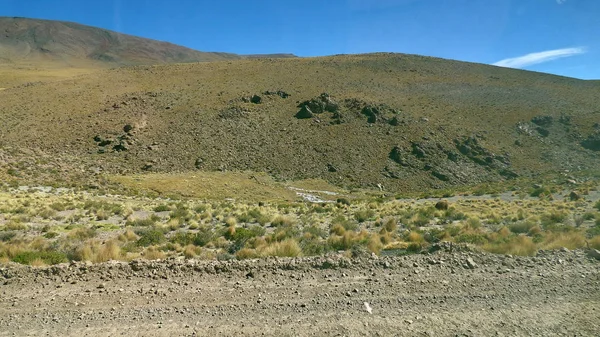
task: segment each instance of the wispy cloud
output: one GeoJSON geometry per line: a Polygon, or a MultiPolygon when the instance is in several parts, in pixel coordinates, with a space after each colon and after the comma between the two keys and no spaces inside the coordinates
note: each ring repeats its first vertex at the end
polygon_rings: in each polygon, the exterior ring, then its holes
{"type": "Polygon", "coordinates": [[[557,4],[561,5],[562,4],[566,2],[566,0],[556,0],[557,4]]]}
{"type": "Polygon", "coordinates": [[[523,68],[532,65],[546,62],[554,60],[561,58],[568,57],[585,53],[587,51],[585,47],[577,47],[573,48],[568,48],[545,51],[527,54],[525,55],[513,58],[508,58],[497,62],[493,64],[497,66],[513,68],[523,68]]]}

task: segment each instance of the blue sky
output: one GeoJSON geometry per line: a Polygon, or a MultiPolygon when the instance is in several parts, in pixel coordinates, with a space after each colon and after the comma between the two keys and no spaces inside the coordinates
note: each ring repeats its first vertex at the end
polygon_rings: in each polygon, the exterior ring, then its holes
{"type": "Polygon", "coordinates": [[[302,56],[376,52],[395,52],[425,55],[480,63],[495,64],[586,79],[600,79],[600,0],[213,0],[1,0],[0,16],[15,16],[72,21],[154,39],[167,41],[203,51],[219,51],[247,54],[287,52],[302,56]]]}

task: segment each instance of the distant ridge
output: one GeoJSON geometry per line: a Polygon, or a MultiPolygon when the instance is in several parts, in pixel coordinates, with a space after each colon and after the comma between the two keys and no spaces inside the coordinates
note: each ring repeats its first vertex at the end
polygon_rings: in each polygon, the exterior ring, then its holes
{"type": "Polygon", "coordinates": [[[119,33],[112,31],[71,22],[56,21],[13,17],[0,17],[0,63],[45,62],[51,62],[66,66],[84,63],[93,63],[99,65],[132,65],[178,63],[182,63],[268,57],[273,58],[294,56],[290,54],[252,55],[243,56],[231,53],[213,52],[203,52],[170,43],[119,33]]]}

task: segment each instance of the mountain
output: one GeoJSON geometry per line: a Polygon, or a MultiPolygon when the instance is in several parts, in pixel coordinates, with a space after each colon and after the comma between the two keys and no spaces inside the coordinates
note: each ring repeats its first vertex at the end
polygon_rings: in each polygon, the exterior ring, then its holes
{"type": "MultiPolygon", "coordinates": [[[[106,65],[131,65],[196,62],[240,59],[245,57],[238,54],[214,52],[203,52],[165,42],[138,37],[70,22],[43,20],[23,18],[0,17],[0,63],[39,62],[53,62],[60,65],[68,66],[84,64],[106,65]]],[[[266,56],[260,55],[253,55],[250,57],[295,57],[289,54],[275,54],[266,56]]]]}
{"type": "MultiPolygon", "coordinates": [[[[33,151],[67,171],[69,160],[79,173],[97,171],[119,173],[207,171],[224,170],[266,172],[279,179],[321,178],[341,187],[374,187],[380,184],[393,191],[419,190],[535,176],[549,172],[579,172],[598,170],[600,144],[600,83],[514,69],[404,54],[369,54],[297,59],[251,59],[217,62],[119,68],[100,71],[53,83],[37,83],[0,90],[0,149],[33,151]]],[[[15,158],[11,167],[32,170],[43,161],[20,163],[15,158]]]]}

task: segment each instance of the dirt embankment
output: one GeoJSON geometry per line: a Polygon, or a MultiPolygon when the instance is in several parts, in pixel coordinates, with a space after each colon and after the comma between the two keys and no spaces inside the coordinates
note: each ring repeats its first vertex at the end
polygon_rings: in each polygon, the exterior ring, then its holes
{"type": "Polygon", "coordinates": [[[309,336],[337,335],[342,336],[525,336],[595,336],[600,329],[600,271],[598,262],[580,251],[544,252],[536,257],[514,257],[461,252],[395,257],[346,259],[338,257],[249,261],[217,261],[213,262],[173,260],[154,262],[111,263],[98,265],[78,264],[41,268],[11,266],[0,268],[0,335],[109,336],[121,335],[136,336],[246,335],[309,336]]]}

